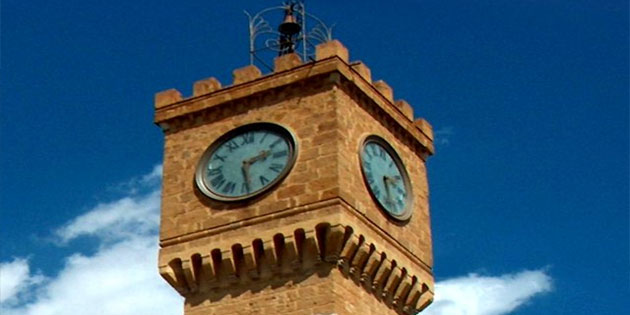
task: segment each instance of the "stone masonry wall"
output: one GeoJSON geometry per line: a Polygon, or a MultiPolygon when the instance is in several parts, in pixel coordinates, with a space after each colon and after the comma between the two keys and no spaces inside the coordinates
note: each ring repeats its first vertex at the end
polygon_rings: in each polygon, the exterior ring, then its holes
{"type": "Polygon", "coordinates": [[[241,291],[235,289],[233,294],[215,301],[211,295],[198,299],[188,299],[185,305],[185,311],[187,315],[223,315],[227,314],[242,315],[258,314],[263,315],[281,314],[286,315],[352,315],[356,314],[367,315],[381,315],[391,313],[390,309],[373,296],[368,294],[356,283],[346,278],[340,272],[331,272],[330,268],[322,268],[320,274],[314,273],[307,277],[294,277],[290,282],[280,278],[276,283],[272,281],[270,286],[265,287],[258,291],[241,291]]]}
{"type": "Polygon", "coordinates": [[[202,230],[206,230],[244,219],[263,215],[298,205],[330,198],[338,194],[338,175],[335,171],[337,160],[337,145],[332,134],[340,132],[334,128],[337,120],[334,101],[331,97],[331,89],[324,90],[325,77],[319,83],[306,86],[292,86],[255,98],[231,103],[216,109],[209,110],[176,122],[165,136],[165,145],[161,227],[160,239],[164,240],[202,230]],[[199,193],[195,188],[194,177],[197,164],[204,150],[219,137],[229,130],[245,124],[262,121],[277,123],[289,129],[295,134],[298,144],[298,157],[294,167],[287,177],[272,191],[247,203],[228,204],[215,202],[199,193]]]}
{"type": "Polygon", "coordinates": [[[195,84],[193,97],[183,100],[175,89],[159,93],[156,99],[156,121],[165,132],[165,139],[160,240],[160,271],[163,277],[186,298],[185,315],[240,314],[366,314],[409,313],[426,307],[433,297],[431,233],[425,160],[433,151],[431,126],[422,119],[414,121],[411,106],[403,101],[394,102],[392,89],[383,81],[371,82],[371,71],[361,63],[348,64],[348,51],[338,42],[334,41],[318,46],[316,63],[303,64],[296,55],[286,55],[275,60],[275,74],[262,78],[259,69],[251,66],[235,70],[234,86],[224,89],[216,79],[205,79],[195,84]],[[254,122],[274,122],[294,132],[298,146],[296,163],[290,173],[273,189],[245,203],[222,203],[211,200],[197,190],[194,177],[198,161],[208,146],[229,130],[254,122]],[[414,212],[407,223],[391,221],[369,194],[360,169],[359,150],[362,142],[369,134],[377,134],[387,140],[399,154],[411,178],[414,212]],[[316,235],[315,227],[323,223],[334,225],[345,231],[329,239],[316,235]],[[308,234],[308,244],[299,244],[297,231],[308,234]],[[264,253],[256,253],[256,248],[266,248],[264,253]],[[254,246],[257,240],[265,244],[254,246]]]}
{"type": "Polygon", "coordinates": [[[341,196],[355,209],[386,233],[396,242],[420,259],[426,266],[432,266],[431,234],[428,201],[428,186],[425,161],[411,148],[406,141],[401,140],[401,136],[393,131],[396,127],[386,118],[390,118],[380,112],[373,106],[365,106],[370,100],[360,98],[347,84],[336,93],[339,127],[344,130],[340,144],[339,153],[343,158],[339,160],[341,196]],[[380,209],[372,198],[368,190],[362,174],[358,152],[363,141],[366,137],[373,134],[377,135],[387,140],[397,152],[403,162],[410,177],[413,196],[413,213],[408,222],[400,223],[392,220],[380,209]]]}

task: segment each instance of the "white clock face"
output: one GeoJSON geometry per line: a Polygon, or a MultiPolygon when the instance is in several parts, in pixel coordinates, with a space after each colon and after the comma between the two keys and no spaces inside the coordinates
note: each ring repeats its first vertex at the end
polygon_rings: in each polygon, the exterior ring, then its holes
{"type": "Polygon", "coordinates": [[[382,208],[392,217],[399,220],[405,220],[410,217],[412,208],[412,196],[409,178],[400,158],[389,144],[380,137],[371,136],[366,139],[360,151],[361,166],[368,189],[381,208],[382,208]]]}
{"type": "Polygon", "coordinates": [[[267,123],[256,123],[237,128],[227,133],[210,146],[203,155],[197,170],[196,180],[199,188],[206,195],[214,199],[224,201],[233,201],[246,199],[262,193],[280,181],[290,170],[296,158],[295,141],[290,132],[278,125],[267,123]]]}

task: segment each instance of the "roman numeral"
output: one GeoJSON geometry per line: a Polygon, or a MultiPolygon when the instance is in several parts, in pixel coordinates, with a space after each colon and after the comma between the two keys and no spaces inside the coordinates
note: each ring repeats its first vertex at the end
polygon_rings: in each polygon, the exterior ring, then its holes
{"type": "Polygon", "coordinates": [[[217,155],[214,155],[213,160],[219,160],[223,162],[225,162],[226,157],[224,156],[220,156],[219,154],[215,154],[217,155]]]}
{"type": "Polygon", "coordinates": [[[236,184],[232,182],[228,182],[226,186],[223,188],[222,192],[224,193],[228,193],[232,194],[233,193],[236,186],[236,184]]]}
{"type": "Polygon", "coordinates": [[[288,155],[288,151],[287,150],[283,150],[283,151],[276,152],[272,154],[273,159],[274,158],[278,158],[283,157],[288,155]]]}
{"type": "Polygon", "coordinates": [[[405,191],[398,187],[396,187],[396,192],[401,195],[405,198],[406,198],[406,194],[405,191]]]}
{"type": "Polygon", "coordinates": [[[385,159],[385,154],[384,150],[380,147],[378,147],[378,154],[381,159],[385,160],[386,158],[385,159]]]}
{"type": "Polygon", "coordinates": [[[263,176],[260,176],[259,179],[262,185],[264,185],[269,182],[269,180],[263,176]]]}
{"type": "Polygon", "coordinates": [[[366,171],[366,176],[367,180],[370,185],[374,184],[374,178],[372,173],[366,171]]]}
{"type": "Polygon", "coordinates": [[[260,139],[259,144],[262,144],[265,139],[268,135],[269,134],[265,132],[262,138],[260,139]]]}
{"type": "Polygon", "coordinates": [[[234,140],[230,140],[230,141],[226,143],[226,145],[230,152],[239,148],[239,146],[234,140]]]}
{"type": "Polygon", "coordinates": [[[269,169],[278,173],[282,172],[283,166],[282,164],[274,163],[270,165],[269,169]]]}
{"type": "Polygon", "coordinates": [[[370,145],[372,152],[373,155],[378,155],[379,151],[378,153],[378,147],[376,145],[372,144],[373,145],[370,145]]]}
{"type": "Polygon", "coordinates": [[[217,168],[209,169],[208,170],[208,176],[211,177],[218,175],[222,173],[222,165],[217,168]]]}
{"type": "Polygon", "coordinates": [[[380,193],[381,193],[379,188],[376,186],[374,187],[373,188],[373,192],[376,198],[379,199],[380,199],[380,193]]]}
{"type": "Polygon", "coordinates": [[[386,198],[385,203],[387,206],[395,208],[396,206],[394,202],[389,199],[387,199],[386,198]]]}
{"type": "Polygon", "coordinates": [[[221,189],[219,188],[224,184],[225,180],[224,176],[221,174],[211,180],[211,185],[217,189],[221,189]]]}
{"type": "Polygon", "coordinates": [[[369,169],[371,169],[371,163],[364,160],[363,162],[364,168],[369,169]]]}
{"type": "Polygon", "coordinates": [[[271,144],[270,145],[269,147],[273,149],[276,145],[283,141],[283,139],[281,138],[279,138],[276,140],[271,144]]]}
{"type": "Polygon", "coordinates": [[[247,193],[249,193],[249,188],[246,182],[243,182],[241,186],[241,192],[242,194],[247,193]]]}
{"type": "Polygon", "coordinates": [[[247,133],[246,133],[241,136],[242,141],[240,145],[242,146],[247,144],[252,143],[254,142],[254,138],[255,134],[251,132],[247,133]]]}

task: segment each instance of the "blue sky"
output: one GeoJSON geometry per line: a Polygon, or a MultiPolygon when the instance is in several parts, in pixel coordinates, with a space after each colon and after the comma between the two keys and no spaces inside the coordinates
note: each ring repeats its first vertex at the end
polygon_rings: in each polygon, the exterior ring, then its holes
{"type": "MultiPolygon", "coordinates": [[[[307,9],[335,26],[334,36],[348,46],[352,60],[363,60],[371,69],[373,79],[385,79],[398,97],[414,105],[416,117],[424,117],[435,127],[437,153],[428,162],[431,197],[437,299],[428,314],[623,314],[630,308],[629,211],[628,1],[536,0],[424,1],[307,1],[307,9]]],[[[1,2],[0,102],[0,309],[8,314],[86,314],[87,305],[77,304],[77,293],[87,301],[109,301],[92,310],[96,314],[181,314],[180,299],[158,278],[155,263],[159,180],[163,146],[161,130],[152,124],[154,92],[174,87],[190,96],[193,81],[213,76],[228,86],[232,70],[248,64],[246,19],[241,10],[262,10],[261,1],[42,1],[5,0],[1,2]],[[139,302],[130,310],[127,297],[139,302]],[[159,296],[162,306],[149,302],[159,296]]]]}

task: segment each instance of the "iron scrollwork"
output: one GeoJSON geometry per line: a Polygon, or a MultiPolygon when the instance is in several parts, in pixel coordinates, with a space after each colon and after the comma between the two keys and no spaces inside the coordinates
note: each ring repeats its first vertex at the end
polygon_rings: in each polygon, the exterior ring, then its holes
{"type": "Polygon", "coordinates": [[[313,59],[316,45],[328,41],[332,40],[332,32],[333,26],[328,26],[319,18],[307,12],[303,1],[286,1],[280,6],[269,7],[260,11],[253,15],[246,11],[243,11],[248,18],[249,38],[249,48],[250,64],[261,64],[272,71],[274,69],[265,62],[272,54],[280,55],[295,52],[304,60],[313,59]],[[279,11],[284,11],[284,20],[277,29],[274,29],[268,21],[266,17],[278,12],[279,11]],[[309,30],[307,27],[307,22],[315,24],[309,30]]]}

